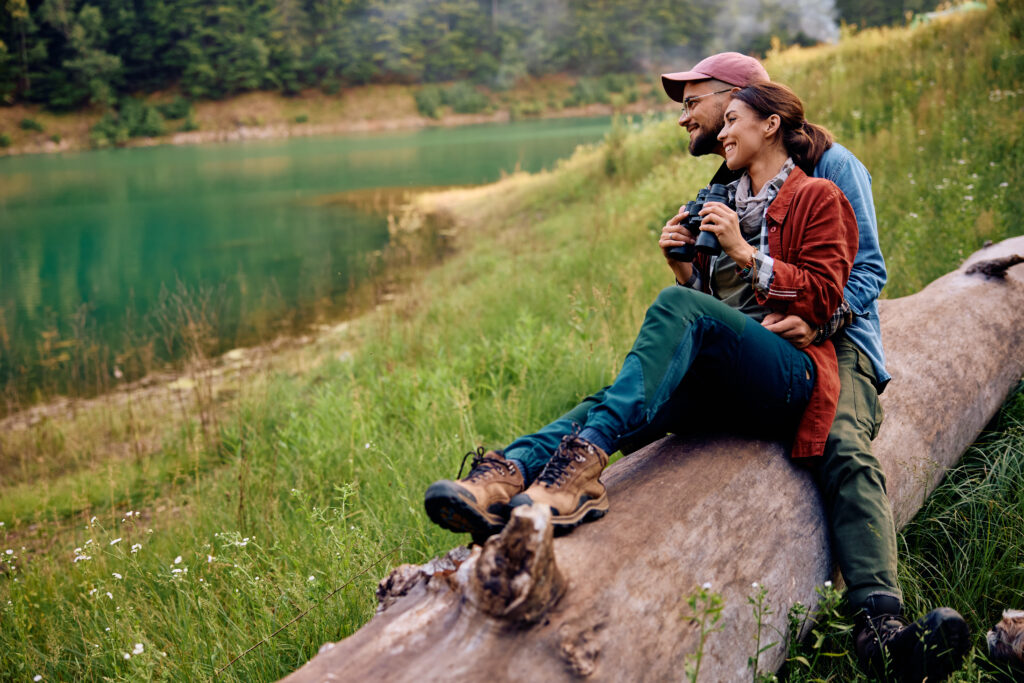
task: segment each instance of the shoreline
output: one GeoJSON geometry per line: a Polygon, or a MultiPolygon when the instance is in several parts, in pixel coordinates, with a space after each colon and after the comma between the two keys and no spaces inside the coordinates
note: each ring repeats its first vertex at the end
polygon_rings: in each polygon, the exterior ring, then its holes
{"type": "MultiPolygon", "coordinates": [[[[170,132],[163,136],[131,138],[113,148],[127,148],[171,145],[175,146],[323,136],[418,130],[515,121],[644,114],[671,111],[674,103],[651,103],[649,94],[632,103],[606,104],[596,103],[555,108],[548,107],[535,114],[513,115],[511,108],[500,107],[488,113],[463,114],[447,113],[436,119],[420,115],[415,107],[410,89],[397,86],[366,86],[351,91],[334,100],[318,93],[292,99],[266,93],[249,93],[226,101],[197,103],[193,106],[200,126],[199,130],[170,132]],[[316,120],[298,122],[305,110],[317,110],[316,120]]],[[[0,149],[0,158],[18,156],[92,151],[111,147],[95,147],[90,140],[91,127],[102,117],[97,111],[83,111],[60,115],[50,114],[37,107],[16,104],[0,114],[0,130],[14,128],[16,119],[41,119],[46,122],[45,131],[33,134],[29,140],[0,149]]]]}

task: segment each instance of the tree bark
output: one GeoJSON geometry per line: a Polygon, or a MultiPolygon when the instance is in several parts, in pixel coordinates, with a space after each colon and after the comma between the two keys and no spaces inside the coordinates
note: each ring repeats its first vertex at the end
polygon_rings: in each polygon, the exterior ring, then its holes
{"type": "MultiPolygon", "coordinates": [[[[602,475],[610,495],[611,513],[553,542],[546,511],[519,508],[505,531],[480,547],[457,549],[427,565],[398,567],[380,584],[378,614],[360,630],[341,642],[331,644],[285,681],[568,680],[682,680],[701,636],[685,600],[706,582],[725,599],[719,631],[710,635],[703,649],[701,681],[735,681],[750,677],[756,625],[747,597],[754,594],[753,581],[765,586],[773,613],[764,620],[770,642],[786,631],[786,612],[796,601],[813,608],[817,601],[816,589],[834,574],[818,492],[806,472],[792,464],[779,444],[720,435],[685,439],[670,436],[618,462],[602,475]]],[[[898,527],[905,524],[995,413],[1024,372],[1024,266],[1013,266],[1013,256],[1024,254],[1024,236],[986,248],[915,295],[883,302],[881,314],[889,370],[894,377],[881,399],[887,416],[873,448],[885,471],[898,527]]],[[[759,670],[776,670],[784,660],[784,648],[778,645],[760,655],[759,670]]]]}

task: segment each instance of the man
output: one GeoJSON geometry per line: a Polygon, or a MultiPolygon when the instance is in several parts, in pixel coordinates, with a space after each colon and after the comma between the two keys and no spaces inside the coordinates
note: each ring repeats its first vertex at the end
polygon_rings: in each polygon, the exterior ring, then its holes
{"type": "MultiPolygon", "coordinates": [[[[883,418],[877,396],[890,378],[885,370],[876,302],[887,276],[879,247],[869,175],[861,163],[846,149],[835,143],[821,158],[813,175],[833,180],[846,195],[855,212],[859,231],[859,250],[844,294],[854,319],[837,333],[846,316],[841,308],[825,330],[813,330],[800,317],[771,314],[763,324],[801,349],[832,335],[839,363],[841,388],[837,413],[822,457],[812,468],[825,504],[839,565],[847,583],[849,603],[858,615],[856,637],[858,655],[865,665],[877,671],[887,667],[905,680],[940,680],[959,666],[969,643],[966,624],[957,612],[942,607],[909,627],[900,617],[901,595],[896,579],[896,536],[882,472],[869,447],[883,418]]],[[[435,482],[427,491],[425,505],[432,520],[454,531],[469,531],[478,542],[505,525],[509,505],[541,503],[551,506],[556,530],[565,531],[604,514],[607,503],[597,475],[607,462],[607,456],[595,458],[566,441],[602,396],[601,391],[537,433],[518,439],[502,451],[476,452],[470,473],[464,480],[435,482]]],[[[689,151],[695,156],[725,153],[717,138],[731,90],[770,79],[759,61],[736,53],[724,53],[704,59],[690,71],[666,74],[661,78],[669,97],[686,105],[679,122],[690,134],[689,151]]],[[[682,210],[666,224],[659,244],[666,250],[694,240],[679,223],[687,215],[682,210]]],[[[667,259],[678,284],[693,286],[691,265],[667,259]]],[[[663,429],[633,438],[627,453],[662,435],[663,429]]],[[[737,177],[723,164],[711,183],[729,183],[737,177]]]]}
{"type": "MultiPolygon", "coordinates": [[[[834,552],[847,585],[847,599],[857,619],[854,635],[857,654],[863,665],[881,675],[886,666],[903,681],[941,680],[960,666],[969,644],[967,624],[956,611],[940,607],[910,626],[901,617],[901,596],[896,573],[896,534],[882,470],[871,451],[871,441],[877,435],[883,414],[877,397],[891,378],[885,368],[876,300],[887,278],[879,243],[869,175],[863,165],[846,149],[835,143],[823,155],[812,175],[832,180],[842,190],[855,210],[859,232],[859,250],[843,295],[854,317],[841,329],[844,313],[838,310],[827,329],[814,330],[798,316],[769,315],[762,324],[800,348],[832,336],[840,368],[841,391],[838,407],[823,456],[810,466],[822,496],[832,534],[834,552]]],[[[733,52],[709,56],[690,71],[664,74],[661,81],[669,97],[685,105],[678,123],[690,133],[689,152],[695,156],[714,153],[725,156],[717,136],[723,125],[723,115],[731,90],[770,78],[759,61],[733,52]]],[[[678,224],[687,215],[682,211],[665,225],[660,243],[664,250],[694,241],[678,224]]],[[[667,259],[679,283],[686,283],[691,276],[689,265],[667,259]]],[[[729,183],[735,178],[723,163],[711,183],[729,183]]]]}

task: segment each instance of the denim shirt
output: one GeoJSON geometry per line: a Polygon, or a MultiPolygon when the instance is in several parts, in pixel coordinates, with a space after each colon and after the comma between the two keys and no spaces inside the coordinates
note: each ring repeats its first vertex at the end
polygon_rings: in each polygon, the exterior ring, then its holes
{"type": "Polygon", "coordinates": [[[858,251],[844,293],[845,297],[856,315],[852,324],[845,329],[847,337],[868,356],[874,368],[880,393],[891,378],[885,367],[877,300],[886,282],[887,276],[884,260],[880,249],[870,176],[866,168],[848,149],[835,142],[820,159],[812,175],[830,180],[841,189],[855,212],[859,234],[858,251]]]}

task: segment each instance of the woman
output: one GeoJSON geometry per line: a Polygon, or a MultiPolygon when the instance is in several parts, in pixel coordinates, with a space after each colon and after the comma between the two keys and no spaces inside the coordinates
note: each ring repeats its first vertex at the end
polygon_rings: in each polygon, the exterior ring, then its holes
{"type": "MultiPolygon", "coordinates": [[[[538,503],[550,505],[555,532],[565,533],[581,523],[602,517],[608,509],[607,495],[598,478],[612,452],[634,440],[691,429],[693,424],[791,441],[793,458],[821,454],[840,392],[835,350],[829,340],[801,351],[758,323],[784,315],[796,314],[813,326],[823,325],[840,304],[859,241],[854,213],[841,191],[829,181],[807,176],[833,139],[827,131],[804,120],[802,103],[790,89],[775,83],[759,83],[733,92],[719,139],[724,145],[728,168],[746,171],[729,189],[737,210],[720,203],[707,203],[700,213],[702,230],[716,234],[724,252],[719,257],[698,256],[694,264],[672,263],[678,285],[663,290],[651,307],[616,380],[562,418],[532,435],[522,437],[500,452],[478,450],[466,479],[437,481],[428,488],[424,504],[431,519],[452,531],[469,531],[478,542],[503,527],[511,507],[538,503]]],[[[680,224],[685,212],[665,225],[659,245],[666,250],[695,240],[680,224]]]]}

